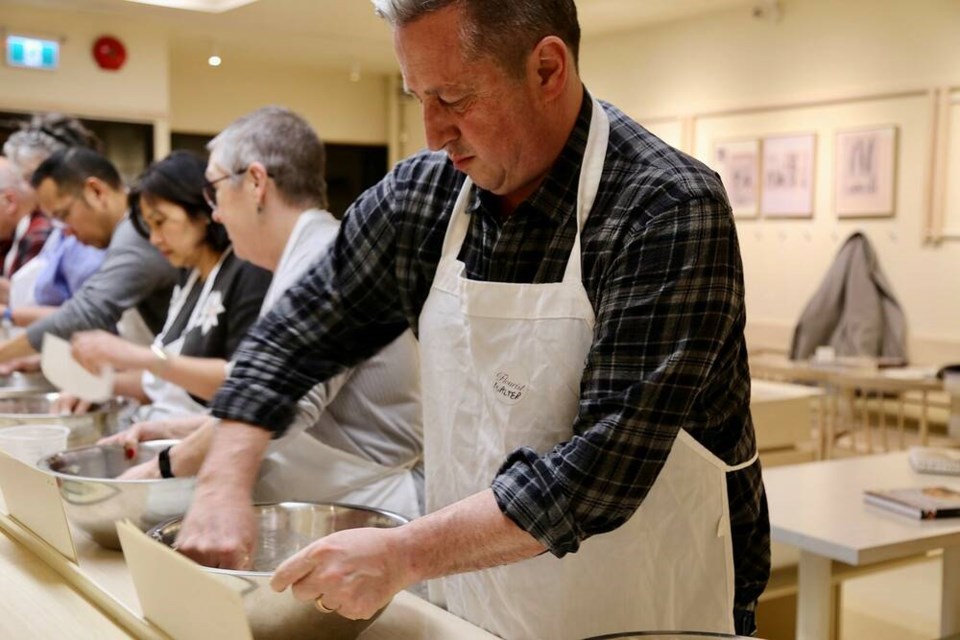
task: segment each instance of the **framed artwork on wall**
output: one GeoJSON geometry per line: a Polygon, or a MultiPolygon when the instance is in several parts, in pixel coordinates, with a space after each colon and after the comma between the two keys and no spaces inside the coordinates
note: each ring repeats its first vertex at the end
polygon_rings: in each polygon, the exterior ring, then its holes
{"type": "Polygon", "coordinates": [[[805,218],[812,217],[814,194],[814,174],[816,135],[811,133],[797,135],[764,137],[762,144],[761,212],[766,217],[796,217],[805,218]]]}
{"type": "Polygon", "coordinates": [[[717,141],[714,146],[713,166],[720,175],[728,195],[734,216],[738,218],[756,218],[759,214],[760,156],[760,139],[746,139],[743,140],[717,141]]]}
{"type": "Polygon", "coordinates": [[[864,129],[840,131],[836,134],[835,194],[835,206],[838,217],[859,217],[892,216],[894,212],[897,141],[897,129],[894,125],[864,129]]]}

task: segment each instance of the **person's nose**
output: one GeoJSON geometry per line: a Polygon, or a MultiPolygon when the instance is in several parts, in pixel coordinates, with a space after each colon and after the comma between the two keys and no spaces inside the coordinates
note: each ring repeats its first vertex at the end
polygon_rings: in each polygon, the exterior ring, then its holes
{"type": "Polygon", "coordinates": [[[456,140],[459,136],[459,130],[448,112],[434,100],[426,100],[423,105],[423,114],[427,145],[431,151],[438,151],[443,149],[452,141],[456,140]]]}
{"type": "Polygon", "coordinates": [[[154,228],[150,228],[149,238],[149,242],[156,247],[160,246],[161,239],[161,235],[158,229],[154,228]]]}

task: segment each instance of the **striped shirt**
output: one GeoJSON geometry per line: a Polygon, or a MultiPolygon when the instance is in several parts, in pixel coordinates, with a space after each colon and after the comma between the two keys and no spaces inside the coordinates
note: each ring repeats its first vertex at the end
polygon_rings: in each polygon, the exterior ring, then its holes
{"type": "MultiPolygon", "coordinates": [[[[509,454],[490,485],[503,512],[557,556],[576,551],[584,539],[616,528],[634,513],[655,481],[681,427],[729,465],[744,462],[755,453],[755,437],[749,411],[750,381],[744,337],[744,287],[738,242],[728,201],[718,176],[702,164],[663,143],[611,105],[603,105],[612,125],[599,191],[581,235],[583,282],[596,314],[595,334],[582,377],[579,412],[568,441],[544,456],[524,447],[509,454]]],[[[418,317],[433,280],[451,211],[464,179],[443,154],[424,152],[398,164],[381,182],[364,193],[347,212],[336,242],[255,328],[235,354],[236,367],[212,403],[213,415],[283,432],[292,420],[298,399],[314,384],[373,354],[409,327],[417,331],[418,317]]],[[[574,240],[578,178],[588,135],[592,104],[586,91],[580,115],[563,151],[538,190],[503,221],[493,195],[476,188],[469,208],[470,228],[460,255],[470,279],[514,283],[560,282],[574,240]]],[[[764,589],[769,573],[769,522],[759,463],[728,475],[736,580],[735,606],[748,609],[764,589]]]]}

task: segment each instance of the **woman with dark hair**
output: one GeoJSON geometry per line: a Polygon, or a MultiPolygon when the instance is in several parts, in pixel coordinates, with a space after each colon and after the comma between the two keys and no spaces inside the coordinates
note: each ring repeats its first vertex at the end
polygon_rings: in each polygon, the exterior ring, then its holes
{"type": "Polygon", "coordinates": [[[236,257],[224,227],[212,218],[212,209],[203,196],[205,160],[188,152],[178,151],[150,166],[141,177],[131,196],[131,220],[135,228],[157,248],[171,264],[184,270],[180,284],[174,291],[164,327],[150,347],[135,344],[103,331],[78,333],[73,338],[74,354],[83,365],[94,371],[108,366],[123,372],[115,379],[116,394],[136,397],[150,405],[141,410],[141,420],[156,420],[190,415],[204,411],[204,402],[216,391],[228,359],[256,318],[271,279],[270,273],[236,257]]]}

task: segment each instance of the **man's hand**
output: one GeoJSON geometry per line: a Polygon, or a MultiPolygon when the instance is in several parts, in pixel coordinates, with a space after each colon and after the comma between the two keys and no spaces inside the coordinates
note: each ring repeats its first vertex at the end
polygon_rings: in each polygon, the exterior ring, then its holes
{"type": "Polygon", "coordinates": [[[395,529],[362,528],[338,532],[318,540],[285,561],[276,571],[271,581],[271,587],[278,592],[290,587],[296,600],[310,601],[322,596],[322,605],[350,619],[368,619],[388,603],[395,594],[417,580],[407,572],[402,556],[394,546],[395,529]]]}
{"type": "Polygon", "coordinates": [[[201,491],[199,485],[190,509],[183,521],[174,546],[177,550],[206,567],[243,570],[251,568],[258,533],[255,513],[249,497],[228,487],[224,492],[218,486],[211,491],[201,491]]]}
{"type": "MultiPolygon", "coordinates": [[[[271,439],[270,432],[254,426],[236,422],[224,422],[199,431],[206,431],[210,440],[209,449],[198,474],[193,503],[182,524],[176,544],[179,551],[205,566],[234,569],[247,569],[251,567],[258,529],[251,499],[261,462],[271,439]]],[[[174,459],[176,448],[171,453],[172,464],[174,459]]]]}
{"type": "Polygon", "coordinates": [[[117,336],[102,330],[75,333],[71,341],[72,355],[84,368],[94,374],[100,374],[103,367],[108,366],[118,370],[130,370],[147,369],[156,362],[156,357],[149,348],[129,342],[117,336]]]}
{"type": "Polygon", "coordinates": [[[424,580],[511,563],[532,557],[544,551],[544,547],[500,512],[491,490],[487,489],[402,526],[390,529],[365,528],[345,530],[320,539],[290,558],[277,569],[270,585],[279,592],[291,585],[295,597],[301,601],[321,597],[322,605],[352,619],[369,618],[403,588],[424,580]]]}

